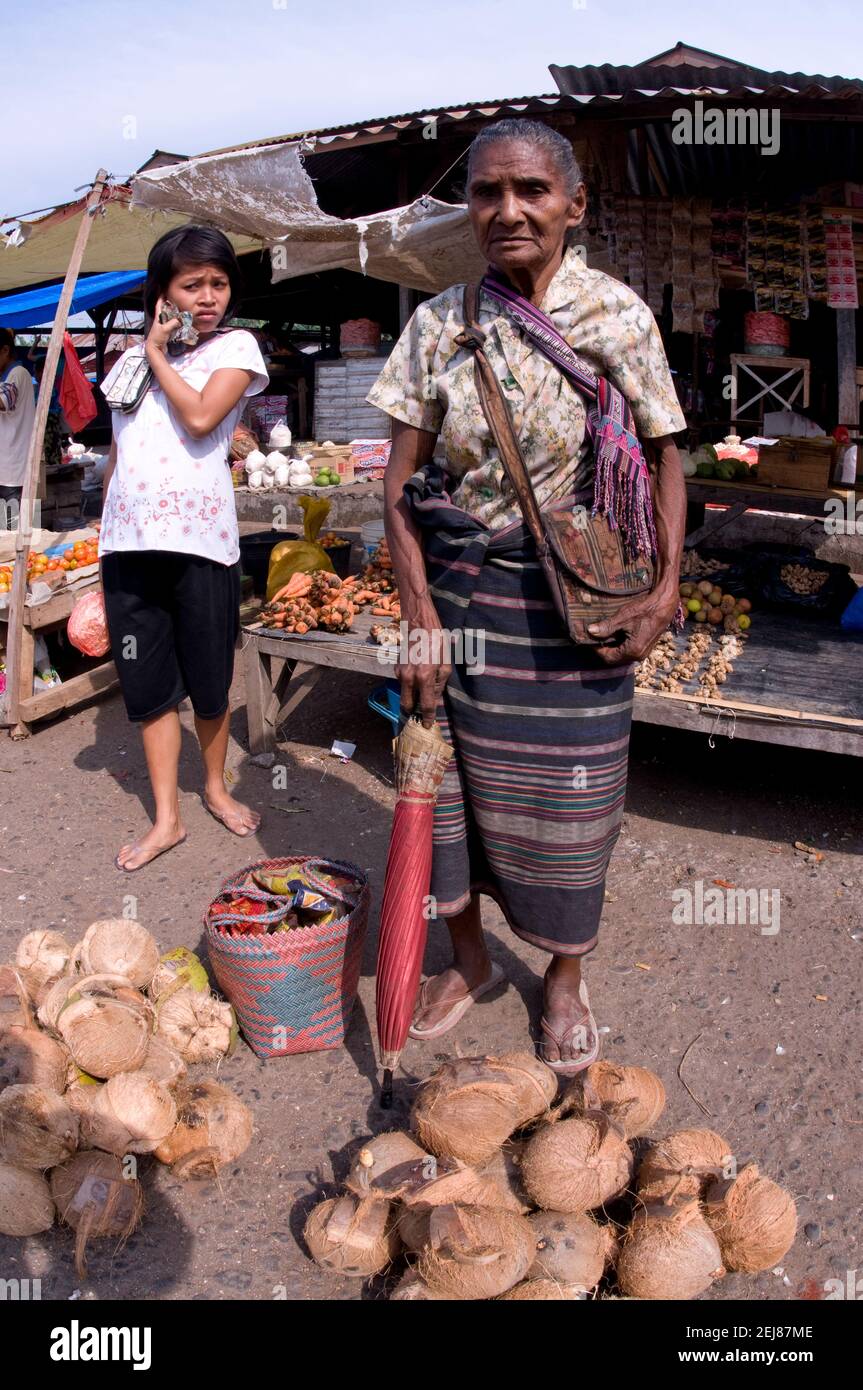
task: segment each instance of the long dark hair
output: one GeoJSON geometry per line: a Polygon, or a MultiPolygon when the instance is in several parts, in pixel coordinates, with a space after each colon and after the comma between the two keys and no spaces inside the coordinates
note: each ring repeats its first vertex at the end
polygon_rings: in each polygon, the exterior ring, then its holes
{"type": "Polygon", "coordinates": [[[237,257],[227,237],[219,229],[195,224],[188,224],[165,233],[154,245],[149,253],[144,291],[144,307],[148,331],[155,317],[157,300],[164,296],[173,277],[185,266],[210,264],[218,266],[227,276],[232,292],[222,323],[226,323],[237,310],[242,289],[242,275],[237,257]]]}

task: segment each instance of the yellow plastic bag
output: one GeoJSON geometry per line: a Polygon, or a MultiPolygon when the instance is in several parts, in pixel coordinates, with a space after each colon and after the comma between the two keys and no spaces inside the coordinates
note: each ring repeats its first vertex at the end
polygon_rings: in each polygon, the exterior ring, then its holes
{"type": "Polygon", "coordinates": [[[315,542],[330,510],[330,500],[303,495],[297,500],[304,513],[304,539],[279,542],[270,554],[266,593],[267,601],[297,573],[309,573],[318,569],[333,572],[333,565],[323,548],[315,542]]]}

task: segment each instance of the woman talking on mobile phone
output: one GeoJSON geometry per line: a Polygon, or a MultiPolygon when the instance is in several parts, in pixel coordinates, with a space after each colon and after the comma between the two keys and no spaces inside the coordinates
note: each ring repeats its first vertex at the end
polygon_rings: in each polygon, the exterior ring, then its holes
{"type": "Polygon", "coordinates": [[[113,440],[106,476],[100,544],[103,589],[112,650],[129,719],[140,724],[155,804],[154,824],[140,839],[121,848],[114,862],[129,873],[186,839],[179,809],[178,775],[181,735],[178,706],[187,696],[191,700],[204,766],[203,805],[235,835],[253,835],[261,817],[228,795],[223,778],[229,731],[228,703],[239,624],[239,539],[228,450],[246,396],[262,392],[269,379],[254,335],[225,326],[235,309],[241,286],[241,272],[229,240],[215,229],[190,224],[164,234],[150,250],[144,295],[147,333],[145,344],[122,355],[101,386],[107,397],[131,355],[145,354],[153,378],[134,410],[113,413],[113,440]],[[193,346],[171,341],[182,322],[176,315],[160,322],[164,307],[191,314],[193,346]]]}

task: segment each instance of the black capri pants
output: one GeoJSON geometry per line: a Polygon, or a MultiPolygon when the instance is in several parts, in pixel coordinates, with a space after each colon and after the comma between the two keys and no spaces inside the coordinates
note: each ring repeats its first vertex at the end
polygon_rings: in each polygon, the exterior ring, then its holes
{"type": "Polygon", "coordinates": [[[112,552],[102,557],[102,580],[111,648],[130,721],[141,721],[158,716],[189,697],[197,716],[216,719],[227,709],[239,626],[240,563],[227,566],[200,556],[175,552],[149,550],[112,552]]]}

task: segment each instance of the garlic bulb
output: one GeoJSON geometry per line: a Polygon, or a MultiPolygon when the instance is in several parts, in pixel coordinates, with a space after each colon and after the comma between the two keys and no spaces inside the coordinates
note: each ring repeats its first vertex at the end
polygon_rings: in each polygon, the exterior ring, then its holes
{"type": "Polygon", "coordinates": [[[263,485],[264,474],[260,469],[256,469],[248,474],[248,486],[252,489],[261,489],[263,485]]]}
{"type": "Polygon", "coordinates": [[[244,464],[247,475],[251,475],[251,473],[262,469],[266,463],[266,455],[260,450],[256,449],[251,451],[246,457],[244,464]]]}
{"type": "Polygon", "coordinates": [[[274,470],[274,478],[276,486],[283,487],[289,485],[291,470],[291,466],[287,461],[283,461],[276,465],[274,470]]]}

